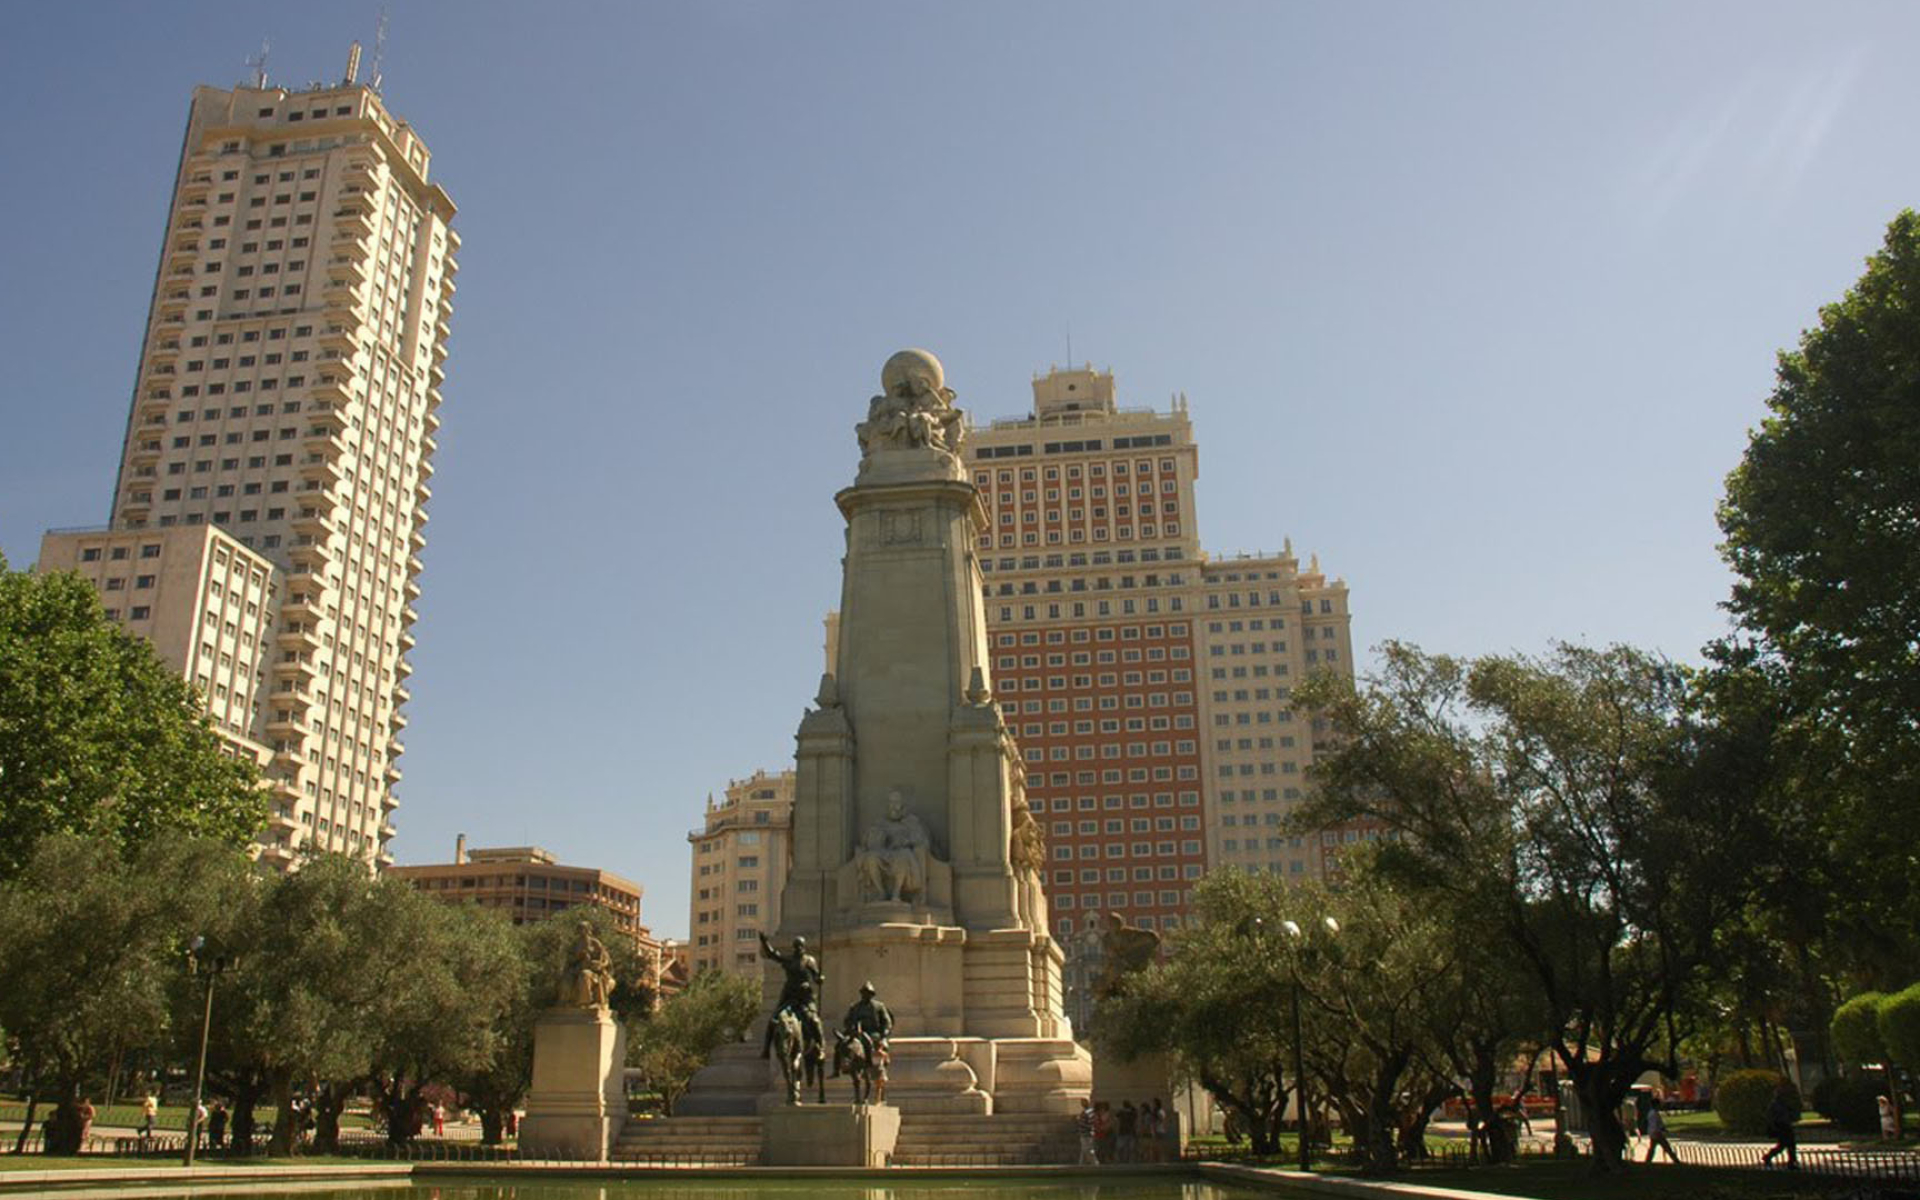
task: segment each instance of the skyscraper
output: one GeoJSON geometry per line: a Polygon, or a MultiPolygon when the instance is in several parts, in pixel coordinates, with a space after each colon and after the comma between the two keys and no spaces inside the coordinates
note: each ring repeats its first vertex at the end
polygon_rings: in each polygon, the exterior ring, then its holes
{"type": "Polygon", "coordinates": [[[795,772],[790,768],[773,773],[758,769],[750,777],[728,782],[723,802],[708,797],[703,826],[688,833],[691,848],[689,965],[692,972],[718,970],[758,980],[763,975],[757,934],[777,929],[781,919],[781,900],[791,866],[795,772]]]}
{"type": "Polygon", "coordinates": [[[1326,870],[1323,840],[1282,832],[1279,822],[1302,797],[1302,776],[1314,752],[1311,722],[1290,708],[1291,687],[1310,669],[1352,670],[1347,588],[1319,573],[1317,561],[1303,571],[1291,553],[1210,559],[1200,547],[1195,499],[1199,454],[1183,397],[1168,412],[1118,407],[1113,374],[1088,367],[1051,370],[1033,381],[1033,408],[1026,416],[975,425],[967,442],[970,473],[989,511],[990,530],[979,538],[995,689],[1026,760],[1028,801],[1046,833],[1051,857],[1047,887],[1056,934],[1068,934],[1087,913],[1106,912],[1147,928],[1175,928],[1184,917],[1192,884],[1213,864],[1313,878],[1326,870]]]}
{"type": "Polygon", "coordinates": [[[108,526],[47,534],[40,569],[79,569],[97,583],[111,616],[145,637],[199,689],[233,752],[259,760],[275,787],[273,813],[259,840],[262,857],[284,868],[306,847],[347,853],[386,865],[396,798],[415,610],[459,239],[449,226],[455,205],[430,177],[428,148],[373,88],[354,80],[357,48],[341,83],[300,90],[266,86],[194,89],[108,526]]]}

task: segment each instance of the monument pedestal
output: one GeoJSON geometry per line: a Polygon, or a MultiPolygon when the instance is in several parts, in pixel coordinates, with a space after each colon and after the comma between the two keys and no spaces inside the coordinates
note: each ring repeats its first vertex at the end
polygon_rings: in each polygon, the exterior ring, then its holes
{"type": "Polygon", "coordinates": [[[518,1145],[526,1157],[550,1156],[605,1161],[610,1147],[617,1141],[628,1111],[623,1087],[626,1050],[626,1030],[603,1009],[556,1009],[539,1017],[535,1026],[532,1081],[527,1100],[527,1114],[520,1126],[518,1145]]]}
{"type": "Polygon", "coordinates": [[[760,1056],[758,1037],[752,1041],[722,1045],[693,1077],[687,1089],[673,1104],[673,1116],[750,1116],[757,1114],[760,1100],[776,1088],[772,1063],[760,1056]]]}
{"type": "Polygon", "coordinates": [[[899,1136],[901,1111],[890,1104],[860,1105],[779,1105],[768,1108],[763,1115],[762,1162],[764,1166],[812,1166],[874,1168],[888,1166],[899,1136]]]}

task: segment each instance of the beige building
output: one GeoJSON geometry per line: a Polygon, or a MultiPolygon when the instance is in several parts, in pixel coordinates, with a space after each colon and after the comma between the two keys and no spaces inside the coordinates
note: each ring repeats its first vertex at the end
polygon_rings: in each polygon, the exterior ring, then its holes
{"type": "Polygon", "coordinates": [[[777,929],[781,919],[781,898],[792,862],[792,817],[795,775],[791,769],[773,775],[763,770],[728,784],[722,802],[708,797],[704,826],[687,834],[692,850],[690,929],[686,953],[690,972],[720,970],[758,980],[762,975],[756,934],[777,929]]]}
{"type": "Polygon", "coordinates": [[[1311,734],[1287,703],[1294,683],[1315,667],[1352,671],[1346,586],[1296,564],[1292,554],[1214,560],[1201,549],[1197,513],[1198,448],[1183,396],[1166,411],[1119,406],[1113,374],[1084,367],[1051,370],[1033,380],[1033,408],[1023,416],[974,426],[968,440],[968,467],[989,512],[989,530],[978,539],[996,693],[1027,761],[1027,798],[1049,842],[1048,892],[1056,934],[1070,935],[1089,912],[1115,912],[1132,924],[1170,930],[1183,920],[1192,884],[1214,863],[1299,875],[1321,871],[1317,849],[1270,831],[1300,795],[1300,777],[1313,758],[1311,734]]]}
{"type": "Polygon", "coordinates": [[[234,748],[264,761],[276,792],[274,820],[259,838],[262,858],[285,868],[305,849],[337,851],[387,865],[396,795],[422,552],[459,239],[449,226],[455,206],[429,175],[429,152],[412,128],[350,74],[341,84],[298,91],[275,87],[197,88],[192,97],[108,528],[47,534],[41,569],[80,568],[99,583],[107,608],[198,685],[234,748]]]}
{"type": "Polygon", "coordinates": [[[606,870],[560,864],[550,851],[532,846],[467,849],[464,835],[457,840],[451,863],[392,866],[388,873],[409,882],[420,891],[448,903],[468,903],[500,911],[517,925],[540,920],[583,906],[596,906],[610,913],[617,929],[629,936],[651,965],[654,985],[659,986],[664,959],[661,944],[641,920],[642,886],[606,870]]]}

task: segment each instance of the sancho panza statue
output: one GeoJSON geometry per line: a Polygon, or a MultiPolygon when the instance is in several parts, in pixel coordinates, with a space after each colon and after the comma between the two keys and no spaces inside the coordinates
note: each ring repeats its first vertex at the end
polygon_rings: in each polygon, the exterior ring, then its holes
{"type": "Polygon", "coordinates": [[[925,824],[918,816],[908,811],[901,793],[896,789],[889,792],[886,818],[869,827],[855,856],[862,889],[865,899],[898,902],[920,898],[925,892],[931,849],[931,839],[925,824]]]}

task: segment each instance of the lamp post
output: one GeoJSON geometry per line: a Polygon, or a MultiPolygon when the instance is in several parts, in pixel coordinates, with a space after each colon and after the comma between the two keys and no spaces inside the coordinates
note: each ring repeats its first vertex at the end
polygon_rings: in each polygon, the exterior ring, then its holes
{"type": "MultiPolygon", "coordinates": [[[[1296,1084],[1296,1105],[1299,1116],[1300,1171],[1309,1173],[1312,1168],[1311,1129],[1307,1100],[1307,1078],[1304,1071],[1303,1054],[1304,1041],[1300,998],[1301,989],[1297,959],[1292,967],[1291,1009],[1294,1046],[1294,1065],[1296,1084]]],[[[1306,935],[1299,924],[1291,920],[1284,920],[1282,926],[1290,938],[1303,943],[1306,935]]],[[[1323,922],[1323,926],[1329,935],[1337,935],[1340,930],[1339,922],[1329,915],[1323,922]]]]}
{"type": "Polygon", "coordinates": [[[199,1049],[194,1097],[188,1116],[184,1163],[188,1168],[194,1165],[199,1134],[199,1115],[204,1093],[204,1083],[215,979],[233,964],[227,955],[204,956],[206,941],[203,936],[195,936],[190,942],[187,953],[190,973],[204,977],[206,981],[202,1036],[199,1049]]]}

